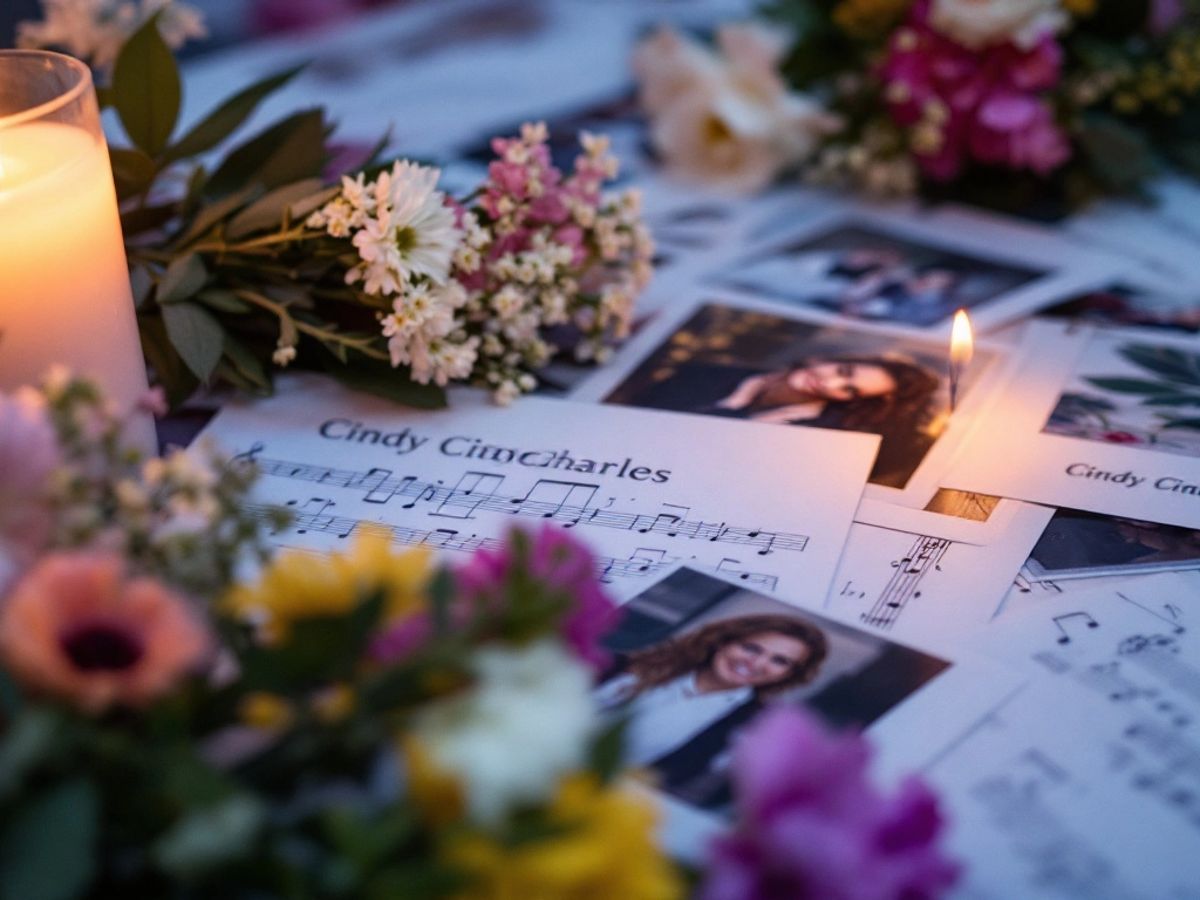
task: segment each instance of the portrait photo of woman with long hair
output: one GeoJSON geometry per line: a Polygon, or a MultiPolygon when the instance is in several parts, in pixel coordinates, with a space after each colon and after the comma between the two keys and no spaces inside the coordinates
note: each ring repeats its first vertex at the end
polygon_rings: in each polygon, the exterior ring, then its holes
{"type": "Polygon", "coordinates": [[[780,615],[749,615],[713,622],[679,636],[631,653],[622,672],[602,684],[595,695],[602,709],[627,707],[631,719],[625,733],[627,757],[633,765],[652,765],[734,710],[752,705],[759,708],[793,688],[810,682],[816,677],[829,649],[822,629],[804,619],[780,615]]]}
{"type": "Polygon", "coordinates": [[[622,725],[623,759],[648,771],[656,788],[691,806],[715,811],[728,809],[730,756],[740,733],[767,709],[780,705],[801,705],[834,727],[866,729],[948,668],[947,662],[694,569],[680,567],[625,604],[620,625],[604,642],[613,655],[613,664],[593,688],[593,697],[605,721],[622,725]]]}
{"type": "Polygon", "coordinates": [[[873,433],[884,438],[870,479],[873,484],[903,488],[935,441],[944,422],[947,399],[942,372],[914,348],[897,346],[897,340],[876,335],[844,340],[838,331],[764,313],[714,305],[703,306],[606,398],[607,402],[759,421],[873,433]]]}

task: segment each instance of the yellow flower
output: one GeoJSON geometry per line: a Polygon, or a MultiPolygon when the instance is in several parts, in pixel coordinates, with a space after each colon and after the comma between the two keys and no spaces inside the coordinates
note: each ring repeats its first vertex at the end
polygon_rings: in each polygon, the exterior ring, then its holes
{"type": "Polygon", "coordinates": [[[404,763],[409,792],[412,800],[425,820],[436,827],[444,827],[462,818],[466,807],[463,787],[454,776],[440,768],[422,744],[413,737],[401,738],[400,751],[404,763]]]}
{"type": "Polygon", "coordinates": [[[550,821],[565,828],[561,834],[508,847],[482,834],[454,837],[445,854],[447,862],[462,869],[475,880],[456,900],[593,900],[597,898],[620,898],[624,900],[676,900],[684,895],[683,881],[658,848],[654,839],[655,813],[645,800],[620,789],[603,787],[591,775],[579,774],[564,780],[548,810],[550,821]]]}
{"type": "Polygon", "coordinates": [[[273,731],[285,729],[292,722],[294,715],[290,704],[283,698],[277,695],[265,692],[256,692],[247,695],[240,703],[238,713],[243,723],[254,728],[273,731]]]}
{"type": "Polygon", "coordinates": [[[1084,17],[1092,15],[1095,11],[1096,7],[1096,0],[1062,0],[1062,4],[1071,15],[1078,17],[1084,17]]]}
{"type": "Polygon", "coordinates": [[[904,15],[912,4],[912,0],[843,0],[834,9],[832,15],[834,23],[850,36],[859,39],[870,39],[881,36],[890,30],[904,15]]]}
{"type": "Polygon", "coordinates": [[[352,688],[345,684],[338,683],[330,686],[320,691],[312,697],[310,705],[315,718],[323,724],[328,725],[334,725],[347,719],[354,710],[357,702],[356,696],[352,688]]]}
{"type": "Polygon", "coordinates": [[[223,607],[227,612],[260,625],[267,640],[285,640],[293,623],[306,619],[346,615],[372,593],[381,589],[385,592],[386,618],[392,621],[410,614],[424,607],[431,555],[425,550],[412,550],[395,554],[386,535],[376,532],[361,536],[347,553],[324,556],[296,550],[282,552],[262,574],[256,585],[238,585],[225,598],[223,607]]]}

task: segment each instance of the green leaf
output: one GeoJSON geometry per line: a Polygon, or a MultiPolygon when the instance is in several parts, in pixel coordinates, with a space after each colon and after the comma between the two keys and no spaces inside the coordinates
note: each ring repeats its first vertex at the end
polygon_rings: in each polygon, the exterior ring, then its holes
{"type": "Polygon", "coordinates": [[[34,707],[10,722],[0,744],[0,797],[6,797],[19,789],[28,772],[47,755],[61,745],[59,727],[61,723],[58,717],[46,709],[34,707]]]}
{"type": "Polygon", "coordinates": [[[363,358],[350,365],[339,364],[333,359],[327,360],[325,368],[331,375],[350,388],[385,398],[405,406],[421,409],[439,409],[447,406],[445,390],[433,384],[421,385],[413,381],[406,367],[393,368],[382,362],[363,358]]]}
{"type": "Polygon", "coordinates": [[[201,306],[190,302],[176,302],[162,307],[162,316],[166,331],[172,345],[192,373],[202,381],[208,380],[222,355],[224,343],[224,330],[216,318],[201,306]]]}
{"type": "Polygon", "coordinates": [[[266,819],[266,813],[261,803],[253,797],[242,795],[232,797],[216,805],[188,814],[157,842],[154,848],[155,860],[166,872],[181,878],[194,878],[228,863],[244,858],[255,850],[255,841],[266,819]]]}
{"type": "Polygon", "coordinates": [[[151,157],[157,156],[165,147],[176,124],[181,102],[181,87],[178,66],[171,51],[163,40],[159,30],[158,16],[154,16],[139,28],[123,46],[114,66],[112,81],[113,102],[123,127],[135,146],[151,157]]]}
{"type": "Polygon", "coordinates": [[[624,758],[626,719],[620,719],[600,733],[592,744],[589,754],[589,768],[595,773],[602,783],[607,784],[620,772],[624,758]]]}
{"type": "Polygon", "coordinates": [[[191,157],[208,151],[226,138],[249,118],[261,101],[293,79],[304,67],[298,66],[268,77],[250,86],[229,98],[188,131],[182,138],[163,153],[163,159],[167,162],[191,157]]]}
{"type": "Polygon", "coordinates": [[[1177,388],[1170,384],[1160,382],[1129,378],[1089,378],[1084,379],[1089,383],[1104,390],[1116,393],[1147,395],[1158,394],[1172,394],[1177,392],[1177,388]]]}
{"type": "Polygon", "coordinates": [[[253,185],[214,202],[207,203],[201,207],[188,227],[174,239],[173,243],[179,247],[184,247],[203,236],[222,220],[234,213],[259,193],[260,189],[253,185]]]}
{"type": "Polygon", "coordinates": [[[269,190],[304,178],[319,177],[327,156],[325,147],[326,127],[322,110],[314,109],[297,113],[273,125],[265,131],[234,149],[223,161],[206,183],[205,192],[208,197],[220,197],[250,185],[259,185],[269,190]]]}
{"type": "Polygon", "coordinates": [[[268,193],[238,213],[230,222],[226,230],[226,237],[231,240],[238,240],[260,230],[278,229],[283,226],[286,215],[293,204],[307,199],[319,191],[323,194],[328,194],[319,178],[312,178],[282,186],[268,193]]]}
{"type": "Polygon", "coordinates": [[[116,148],[110,147],[109,152],[118,199],[123,200],[143,194],[152,183],[157,173],[157,167],[154,162],[147,154],[135,148],[116,148]]]}
{"type": "Polygon", "coordinates": [[[271,381],[258,357],[245,345],[226,332],[224,348],[225,358],[237,371],[244,378],[260,393],[267,394],[271,392],[271,381]]]}
{"type": "Polygon", "coordinates": [[[340,187],[334,185],[292,203],[287,213],[292,221],[299,221],[307,218],[310,214],[330,201],[340,192],[340,187]]]}
{"type": "Polygon", "coordinates": [[[166,305],[190,299],[204,287],[208,277],[208,272],[201,257],[193,252],[173,260],[168,266],[157,288],[156,299],[160,305],[166,305]]]}
{"type": "Polygon", "coordinates": [[[201,291],[196,295],[196,299],[215,311],[234,315],[243,315],[253,312],[255,308],[241,299],[231,291],[223,289],[208,289],[201,291]]]}
{"type": "Polygon", "coordinates": [[[16,811],[0,838],[0,896],[25,900],[70,900],[82,895],[94,875],[99,803],[95,790],[87,780],[77,779],[51,789],[16,811]]]}
{"type": "Polygon", "coordinates": [[[199,381],[186,365],[171,343],[161,315],[138,315],[138,321],[142,348],[156,381],[165,391],[168,402],[172,408],[177,407],[189,398],[199,385],[199,381]]]}

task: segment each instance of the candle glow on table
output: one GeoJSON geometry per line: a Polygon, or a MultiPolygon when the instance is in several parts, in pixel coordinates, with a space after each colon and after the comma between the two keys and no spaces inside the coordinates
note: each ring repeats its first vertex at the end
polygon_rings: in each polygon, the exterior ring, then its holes
{"type": "MultiPolygon", "coordinates": [[[[77,84],[62,104],[44,103],[26,111],[2,109],[0,113],[0,390],[37,383],[55,363],[96,379],[125,411],[146,391],[146,379],[107,148],[102,135],[89,75],[83,74],[82,91],[77,84]],[[78,115],[62,108],[69,103],[81,108],[78,115]],[[88,113],[94,115],[94,126],[88,129],[88,113]]],[[[56,63],[57,54],[0,53],[0,78],[11,79],[14,73],[6,69],[18,57],[18,73],[33,78],[56,63]],[[36,67],[28,57],[51,57],[36,67]]]]}
{"type": "Polygon", "coordinates": [[[955,408],[960,379],[973,358],[973,333],[969,318],[964,309],[958,309],[954,315],[951,334],[949,382],[951,412],[955,408]]]}

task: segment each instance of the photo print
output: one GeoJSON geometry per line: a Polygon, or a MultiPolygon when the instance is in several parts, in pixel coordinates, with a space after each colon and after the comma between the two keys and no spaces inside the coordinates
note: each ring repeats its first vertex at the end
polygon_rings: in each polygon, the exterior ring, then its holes
{"type": "Polygon", "coordinates": [[[596,686],[593,697],[611,719],[625,718],[628,761],[653,772],[657,788],[690,807],[722,814],[730,802],[729,764],[732,741],[757,715],[776,704],[800,704],[837,728],[868,728],[952,667],[949,661],[833,621],[685,567],[674,572],[625,605],[622,622],[606,641],[615,661],[596,686]]]}
{"type": "Polygon", "coordinates": [[[717,278],[720,283],[798,305],[809,306],[841,317],[923,328],[947,322],[960,307],[973,311],[1045,275],[1044,270],[995,262],[904,235],[876,224],[849,220],[796,239],[740,261],[717,278]]]}
{"type": "Polygon", "coordinates": [[[946,487],[1192,529],[1200,528],[1200,351],[1194,339],[1134,329],[1108,329],[1037,318],[1029,323],[1014,354],[1011,381],[987,408],[942,482],[946,487]]]}
{"type": "Polygon", "coordinates": [[[1200,457],[1200,349],[1151,343],[1115,336],[1107,332],[1097,332],[1089,342],[1044,428],[1045,433],[1151,449],[1157,452],[1200,457]]]}
{"type": "Polygon", "coordinates": [[[1180,527],[1068,509],[1057,509],[1025,565],[1027,575],[1037,581],[1137,574],[1158,571],[1200,569],[1200,531],[1180,527]]]}
{"type": "MultiPolygon", "coordinates": [[[[882,446],[870,477],[871,484],[897,491],[905,491],[944,435],[949,418],[945,346],[868,330],[847,329],[785,316],[765,309],[711,303],[700,304],[666,333],[655,334],[658,343],[603,398],[609,403],[755,421],[872,433],[882,436],[882,446]]],[[[989,351],[982,349],[959,392],[965,402],[993,360],[989,351]]],[[[920,506],[932,497],[937,485],[931,485],[920,506]]]]}

